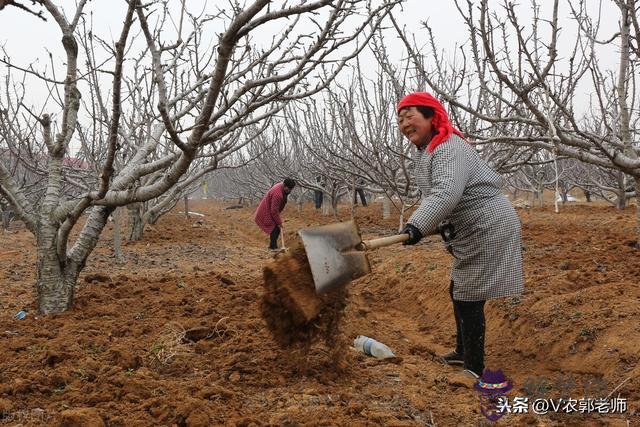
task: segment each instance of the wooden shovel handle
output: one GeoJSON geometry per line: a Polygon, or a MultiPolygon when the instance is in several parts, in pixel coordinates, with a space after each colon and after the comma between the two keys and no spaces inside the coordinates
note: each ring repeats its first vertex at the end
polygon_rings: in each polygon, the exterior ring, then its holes
{"type": "Polygon", "coordinates": [[[400,235],[395,235],[381,238],[363,241],[357,246],[357,249],[360,250],[366,251],[375,249],[406,241],[410,238],[409,234],[398,234],[400,235]]]}

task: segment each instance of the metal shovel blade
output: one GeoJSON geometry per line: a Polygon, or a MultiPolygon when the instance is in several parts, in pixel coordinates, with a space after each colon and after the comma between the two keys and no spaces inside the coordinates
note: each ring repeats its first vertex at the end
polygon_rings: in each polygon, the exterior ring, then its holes
{"type": "Polygon", "coordinates": [[[354,248],[362,242],[357,224],[353,221],[344,222],[303,229],[298,231],[303,243],[312,274],[317,293],[324,293],[343,286],[355,279],[370,273],[371,267],[365,252],[354,248]]]}

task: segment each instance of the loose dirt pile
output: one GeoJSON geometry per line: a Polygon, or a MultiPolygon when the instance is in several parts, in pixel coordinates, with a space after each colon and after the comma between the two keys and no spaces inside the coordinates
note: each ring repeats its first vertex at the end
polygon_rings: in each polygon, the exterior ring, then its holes
{"type": "Polygon", "coordinates": [[[308,347],[320,339],[324,339],[325,344],[331,348],[346,347],[340,338],[340,322],[343,315],[347,293],[346,289],[339,289],[323,295],[316,294],[312,275],[303,245],[298,244],[287,253],[278,254],[275,259],[263,268],[264,293],[261,305],[261,312],[269,329],[277,343],[283,347],[296,346],[308,347]]]}

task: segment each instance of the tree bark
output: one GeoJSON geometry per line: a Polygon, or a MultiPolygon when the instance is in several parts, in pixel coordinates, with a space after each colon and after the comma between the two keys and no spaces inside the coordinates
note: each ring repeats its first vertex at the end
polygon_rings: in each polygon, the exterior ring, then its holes
{"type": "Polygon", "coordinates": [[[204,180],[201,185],[202,197],[203,199],[207,199],[209,198],[208,189],[208,181],[206,180],[204,180]]]}
{"type": "Polygon", "coordinates": [[[565,200],[566,196],[563,194],[561,195],[561,191],[559,185],[559,174],[557,158],[557,154],[558,153],[554,152],[554,159],[555,181],[555,187],[554,204],[555,214],[560,213],[559,206],[558,196],[561,196],[563,204],[567,201],[565,200]]]}
{"type": "Polygon", "coordinates": [[[617,192],[617,197],[616,195],[617,201],[617,209],[622,210],[626,209],[626,198],[624,190],[617,192]]]}
{"type": "Polygon", "coordinates": [[[399,232],[403,229],[404,225],[404,220],[406,208],[407,207],[405,202],[403,201],[402,203],[399,221],[398,233],[399,232]]]}
{"type": "Polygon", "coordinates": [[[129,241],[138,241],[142,238],[144,230],[144,222],[142,216],[141,207],[141,203],[135,203],[127,206],[129,221],[129,241]]]}
{"type": "Polygon", "coordinates": [[[105,226],[109,216],[113,211],[114,207],[96,207],[89,216],[72,249],[67,253],[60,253],[57,242],[60,225],[52,216],[41,215],[37,234],[37,278],[36,285],[39,311],[43,314],[55,314],[69,309],[73,301],[75,287],[79,274],[85,266],[87,258],[91,254],[97,243],[100,235],[105,226]]]}
{"type": "Polygon", "coordinates": [[[544,207],[544,186],[540,185],[536,191],[535,195],[538,200],[538,204],[540,208],[544,207]]]}
{"type": "Polygon", "coordinates": [[[386,193],[383,198],[383,219],[388,219],[391,215],[391,201],[388,195],[386,193]]]}
{"type": "Polygon", "coordinates": [[[13,216],[13,215],[12,211],[8,208],[3,208],[2,210],[1,208],[2,214],[2,225],[4,230],[8,230],[10,225],[11,220],[13,216]]]}
{"type": "Polygon", "coordinates": [[[79,271],[73,274],[64,270],[65,260],[60,260],[57,253],[57,229],[54,224],[41,224],[38,234],[37,243],[38,247],[37,254],[37,280],[36,285],[38,296],[38,306],[41,313],[46,314],[59,313],[68,309],[72,302],[75,286],[79,271]]]}
{"type": "Polygon", "coordinates": [[[116,263],[121,263],[123,260],[121,242],[121,208],[117,208],[112,215],[114,227],[114,255],[116,263]]]}
{"type": "Polygon", "coordinates": [[[640,249],[640,179],[635,179],[635,185],[636,207],[636,237],[637,241],[635,247],[640,249]]]}
{"type": "MultiPolygon", "coordinates": [[[[624,173],[618,170],[617,178],[616,205],[619,210],[624,210],[626,207],[626,184],[625,180],[624,173]]],[[[640,240],[640,235],[639,238],[640,240]]]]}
{"type": "Polygon", "coordinates": [[[328,198],[328,194],[325,192],[323,192],[323,200],[325,201],[322,205],[322,215],[325,216],[329,215],[329,204],[325,202],[328,198]]]}

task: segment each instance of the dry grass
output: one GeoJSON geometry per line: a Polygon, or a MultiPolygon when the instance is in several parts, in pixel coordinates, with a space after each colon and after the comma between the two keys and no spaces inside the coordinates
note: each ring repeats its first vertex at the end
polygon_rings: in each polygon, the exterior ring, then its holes
{"type": "Polygon", "coordinates": [[[153,343],[150,350],[149,357],[152,364],[167,365],[172,363],[178,355],[188,354],[192,352],[191,348],[185,344],[186,330],[179,324],[175,322],[170,322],[165,325],[160,335],[153,343]]]}

